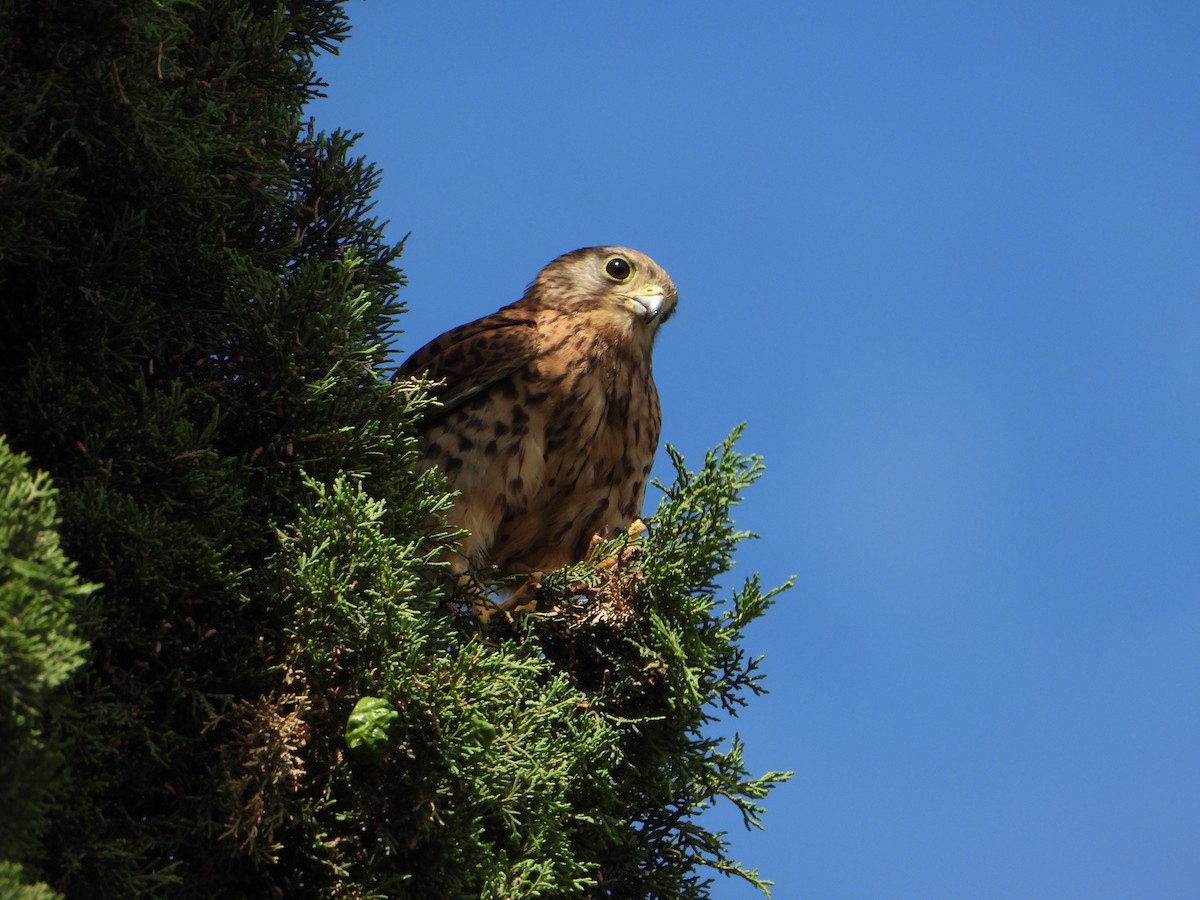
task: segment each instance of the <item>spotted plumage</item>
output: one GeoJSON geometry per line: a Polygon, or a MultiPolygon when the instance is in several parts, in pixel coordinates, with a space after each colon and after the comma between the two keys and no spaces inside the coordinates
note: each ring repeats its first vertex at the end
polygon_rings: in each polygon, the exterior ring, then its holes
{"type": "Polygon", "coordinates": [[[646,255],[622,247],[594,247],[566,253],[545,267],[518,301],[490,315],[447,332],[411,355],[396,375],[444,382],[434,391],[443,405],[422,421],[421,449],[425,466],[438,466],[459,495],[448,518],[469,533],[452,563],[456,572],[491,564],[506,573],[547,571],[581,560],[593,536],[625,528],[638,516],[659,439],[661,414],[651,367],[651,350],[658,326],[674,312],[678,292],[668,275],[646,255]]]}

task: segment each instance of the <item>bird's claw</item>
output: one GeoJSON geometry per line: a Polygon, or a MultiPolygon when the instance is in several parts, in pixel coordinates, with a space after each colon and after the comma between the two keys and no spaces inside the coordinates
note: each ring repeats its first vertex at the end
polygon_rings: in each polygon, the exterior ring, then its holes
{"type": "MultiPolygon", "coordinates": [[[[618,555],[610,556],[593,563],[596,568],[607,571],[613,570],[636,555],[637,549],[632,547],[627,547],[618,555]]],[[[611,540],[614,535],[605,535],[599,532],[591,538],[584,560],[590,562],[599,547],[611,540]]],[[[642,518],[636,518],[624,531],[630,540],[637,539],[647,533],[648,528],[642,518]]]]}
{"type": "Polygon", "coordinates": [[[541,587],[542,573],[535,572],[530,574],[529,578],[516,589],[512,595],[496,605],[498,609],[502,610],[506,613],[531,610],[536,606],[537,592],[541,587]]]}

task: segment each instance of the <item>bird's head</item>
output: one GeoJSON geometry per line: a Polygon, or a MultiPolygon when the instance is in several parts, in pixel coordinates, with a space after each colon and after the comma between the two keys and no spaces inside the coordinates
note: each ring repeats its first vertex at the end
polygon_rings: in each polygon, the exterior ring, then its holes
{"type": "Polygon", "coordinates": [[[576,250],[559,257],[544,268],[526,292],[525,299],[540,306],[548,306],[567,312],[597,316],[630,333],[642,336],[647,342],[651,341],[658,327],[674,313],[678,297],[676,287],[667,273],[645,254],[623,247],[604,246],[576,250]]]}

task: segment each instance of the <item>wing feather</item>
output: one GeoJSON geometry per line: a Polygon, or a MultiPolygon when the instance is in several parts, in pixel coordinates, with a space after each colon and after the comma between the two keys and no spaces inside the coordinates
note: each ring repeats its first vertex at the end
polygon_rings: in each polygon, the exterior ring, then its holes
{"type": "Polygon", "coordinates": [[[431,392],[443,405],[430,411],[421,419],[421,426],[427,427],[524,367],[537,356],[540,341],[537,321],[532,311],[515,306],[508,306],[495,313],[447,332],[411,354],[392,378],[397,379],[424,376],[429,380],[445,382],[431,392]]]}

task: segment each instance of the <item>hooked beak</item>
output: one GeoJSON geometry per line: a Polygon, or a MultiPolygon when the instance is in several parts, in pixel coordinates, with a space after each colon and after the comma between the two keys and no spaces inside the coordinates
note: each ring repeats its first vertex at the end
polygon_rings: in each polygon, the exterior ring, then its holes
{"type": "Polygon", "coordinates": [[[625,295],[625,299],[628,306],[633,313],[647,323],[653,322],[660,314],[663,308],[665,298],[662,292],[635,294],[625,295]]]}

